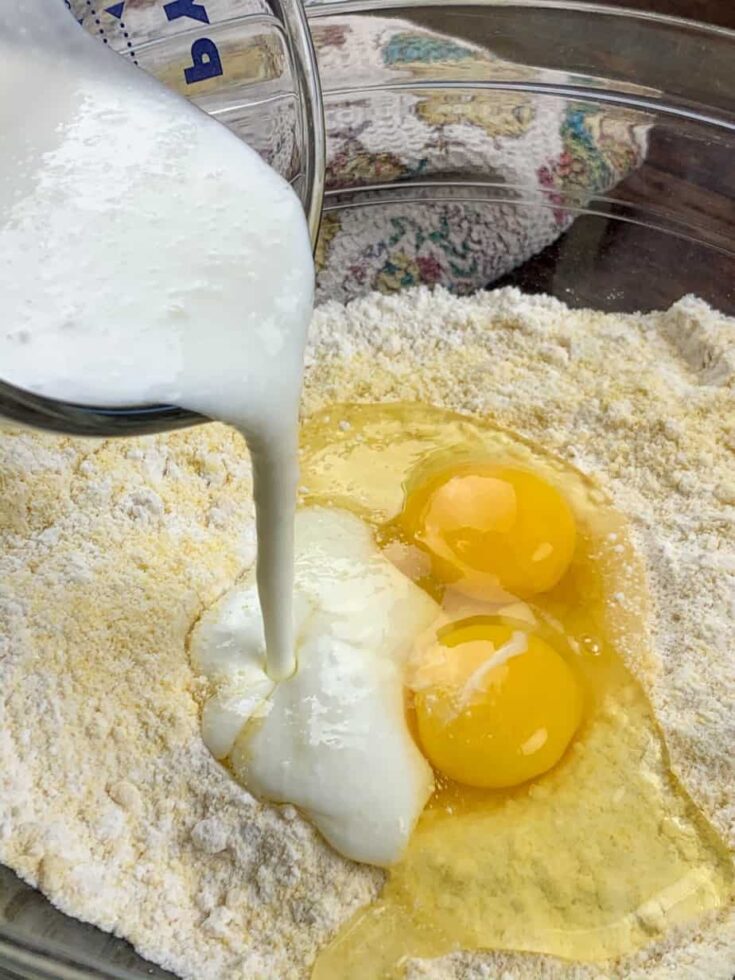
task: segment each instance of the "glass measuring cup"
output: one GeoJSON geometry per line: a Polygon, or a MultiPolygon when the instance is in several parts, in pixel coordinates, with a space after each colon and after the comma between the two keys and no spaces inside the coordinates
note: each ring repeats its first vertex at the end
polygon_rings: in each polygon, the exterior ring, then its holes
{"type": "MultiPolygon", "coordinates": [[[[322,102],[316,59],[301,0],[144,0],[60,0],[83,28],[128,60],[177,91],[240,136],[292,185],[304,205],[312,242],[317,243],[324,185],[325,143],[322,102]]],[[[69,434],[94,436],[139,435],[181,427],[204,421],[201,416],[175,406],[159,405],[116,407],[78,405],[38,395],[0,380],[0,415],[23,424],[69,434]]],[[[58,17],[55,9],[49,16],[49,29],[53,30],[58,17]]],[[[66,28],[62,15],[59,29],[66,28]]]]}

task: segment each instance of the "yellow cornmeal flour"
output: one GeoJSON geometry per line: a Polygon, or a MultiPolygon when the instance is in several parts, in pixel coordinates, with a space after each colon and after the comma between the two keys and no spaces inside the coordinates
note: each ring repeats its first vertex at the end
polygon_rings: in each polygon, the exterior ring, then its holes
{"type": "MultiPolygon", "coordinates": [[[[148,958],[185,977],[308,977],[311,962],[350,918],[377,898],[384,875],[340,859],[291,808],[261,807],[208,755],[199,734],[201,684],[188,665],[185,640],[195,619],[251,564],[253,551],[249,465],[243,444],[222,426],[209,425],[181,434],[99,444],[15,431],[0,436],[0,859],[43,890],[62,910],[126,937],[148,958]]],[[[733,453],[735,449],[733,322],[689,298],[664,314],[607,316],[509,290],[463,299],[421,290],[318,309],[313,322],[304,405],[305,417],[335,402],[416,400],[484,418],[535,442],[594,477],[631,525],[634,547],[646,565],[651,593],[650,647],[654,666],[636,650],[624,651],[625,661],[643,682],[666,740],[673,773],[729,846],[733,846],[732,653],[733,453]]],[[[546,956],[503,952],[459,954],[405,965],[409,978],[450,980],[511,972],[514,978],[585,980],[598,977],[676,980],[688,972],[716,980],[729,980],[735,952],[732,906],[614,962],[589,966],[546,956]]]]}

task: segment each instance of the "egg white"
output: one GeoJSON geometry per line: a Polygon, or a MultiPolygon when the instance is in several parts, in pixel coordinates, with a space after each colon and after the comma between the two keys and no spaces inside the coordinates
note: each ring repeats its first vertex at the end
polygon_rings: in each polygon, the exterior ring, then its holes
{"type": "Polygon", "coordinates": [[[265,649],[254,572],[203,615],[191,638],[192,665],[208,678],[212,689],[202,715],[203,738],[216,758],[228,759],[237,778],[260,798],[297,805],[336,850],[353,860],[386,866],[399,859],[433,787],[432,770],[414,743],[406,723],[403,700],[403,668],[417,637],[439,619],[438,605],[380,554],[367,525],[345,511],[312,508],[299,512],[296,523],[295,608],[298,666],[295,675],[277,684],[265,674],[265,649]]]}

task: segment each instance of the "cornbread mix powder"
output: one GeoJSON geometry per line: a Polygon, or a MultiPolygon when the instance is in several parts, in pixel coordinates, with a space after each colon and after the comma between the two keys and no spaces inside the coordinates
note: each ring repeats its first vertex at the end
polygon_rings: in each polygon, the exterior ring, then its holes
{"type": "MultiPolygon", "coordinates": [[[[199,737],[201,683],[189,666],[185,641],[193,622],[255,558],[250,466],[244,444],[231,429],[212,423],[183,432],[134,440],[93,442],[4,429],[0,444],[0,858],[65,912],[124,937],[148,958],[188,978],[305,977],[318,950],[355,911],[378,895],[384,874],[336,856],[292,807],[261,806],[214,761],[199,737]]],[[[728,843],[735,844],[734,668],[735,570],[735,323],[689,296],[664,313],[625,316],[570,310],[556,300],[507,289],[460,299],[421,287],[390,298],[375,293],[346,307],[327,303],[314,316],[303,407],[305,416],[333,402],[415,400],[482,416],[544,446],[595,478],[631,521],[637,546],[647,563],[654,613],[652,632],[658,669],[630,662],[650,695],[677,777],[728,843]]],[[[576,965],[533,955],[476,953],[408,963],[409,978],[731,978],[735,961],[735,920],[730,909],[614,964],[576,965]]]]}

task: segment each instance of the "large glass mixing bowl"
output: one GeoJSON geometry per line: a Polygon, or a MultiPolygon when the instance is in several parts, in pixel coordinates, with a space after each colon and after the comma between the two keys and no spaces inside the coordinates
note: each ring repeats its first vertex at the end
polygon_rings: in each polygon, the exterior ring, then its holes
{"type": "MultiPolygon", "coordinates": [[[[464,291],[500,283],[550,293],[571,305],[621,311],[661,308],[692,292],[729,314],[735,309],[735,33],[690,22],[597,5],[556,0],[449,3],[342,0],[309,7],[309,22],[319,60],[327,135],[326,190],[317,253],[320,297],[344,300],[372,288],[397,289],[420,282],[439,283],[464,291]]],[[[0,872],[0,976],[29,978],[147,977],[168,975],[140,958],[125,943],[62,915],[7,870],[0,872]]]]}

